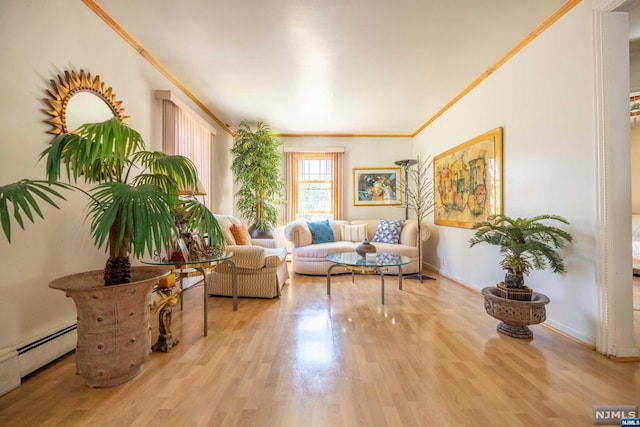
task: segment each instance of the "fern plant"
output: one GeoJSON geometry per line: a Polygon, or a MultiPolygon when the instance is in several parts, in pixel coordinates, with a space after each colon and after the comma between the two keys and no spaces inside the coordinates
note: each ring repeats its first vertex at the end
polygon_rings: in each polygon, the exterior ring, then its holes
{"type": "Polygon", "coordinates": [[[549,220],[556,221],[569,225],[569,221],[557,215],[541,215],[529,218],[521,218],[513,219],[505,215],[500,214],[490,216],[487,220],[474,224],[473,228],[477,230],[470,240],[470,247],[483,243],[499,246],[502,259],[499,266],[516,277],[510,279],[508,273],[505,278],[506,287],[522,287],[524,283],[523,275],[528,275],[532,269],[542,270],[548,268],[555,273],[561,274],[567,271],[564,262],[557,250],[563,247],[572,241],[572,236],[567,231],[541,222],[549,220]]]}
{"type": "Polygon", "coordinates": [[[72,133],[62,134],[54,138],[50,146],[41,153],[40,159],[46,158],[46,180],[24,180],[0,186],[0,222],[6,238],[10,243],[12,218],[23,229],[26,220],[34,222],[36,215],[43,218],[39,203],[45,203],[58,208],[55,200],[64,200],[63,191],[81,191],[89,197],[88,214],[91,233],[95,246],[108,249],[109,255],[104,272],[105,286],[128,283],[131,276],[129,254],[138,257],[167,248],[176,232],[173,213],[180,211],[189,229],[199,229],[201,233],[208,233],[212,245],[224,245],[224,238],[219,225],[212,212],[197,200],[181,200],[178,195],[178,189],[197,190],[197,170],[187,157],[145,150],[145,145],[140,134],[115,117],[102,123],[85,124],[72,133]],[[95,186],[84,191],[76,185],[78,179],[95,186]]]}

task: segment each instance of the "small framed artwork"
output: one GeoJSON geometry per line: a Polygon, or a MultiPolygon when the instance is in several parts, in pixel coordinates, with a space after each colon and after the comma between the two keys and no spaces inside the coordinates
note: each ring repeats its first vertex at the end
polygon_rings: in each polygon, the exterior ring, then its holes
{"type": "Polygon", "coordinates": [[[353,206],[360,206],[389,205],[401,205],[402,201],[401,194],[401,168],[353,168],[353,206]]]}
{"type": "Polygon", "coordinates": [[[502,213],[502,128],[497,128],[470,140],[434,157],[433,165],[434,179],[434,224],[441,225],[468,228],[472,228],[476,222],[485,221],[490,215],[502,213]]]}

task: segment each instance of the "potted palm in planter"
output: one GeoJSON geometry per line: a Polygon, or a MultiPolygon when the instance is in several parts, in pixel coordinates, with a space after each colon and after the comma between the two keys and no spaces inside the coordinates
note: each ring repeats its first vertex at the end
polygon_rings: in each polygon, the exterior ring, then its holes
{"type": "Polygon", "coordinates": [[[11,216],[22,229],[26,219],[34,221],[34,214],[42,217],[39,202],[58,207],[55,200],[63,198],[62,191],[81,191],[89,197],[88,216],[93,243],[109,251],[109,257],[104,270],[88,272],[62,277],[51,282],[50,287],[64,291],[73,298],[78,310],[78,343],[76,351],[77,369],[90,387],[112,386],[128,380],[140,373],[151,346],[149,331],[149,305],[152,288],[168,270],[149,267],[131,267],[129,255],[137,257],[166,249],[176,232],[173,213],[179,211],[189,227],[208,234],[212,244],[223,244],[224,238],[214,215],[197,200],[180,200],[177,189],[197,189],[197,172],[192,162],[186,157],[147,151],[140,134],[115,117],[102,123],[85,124],[75,131],[57,136],[41,154],[41,159],[46,158],[46,180],[24,180],[0,186],[0,221],[6,238],[11,241],[11,216]],[[94,187],[84,190],[74,185],[78,179],[94,187]]]}
{"type": "Polygon", "coordinates": [[[572,236],[566,231],[554,226],[546,224],[542,221],[554,221],[569,224],[567,220],[557,215],[541,215],[529,218],[511,218],[505,215],[491,215],[487,220],[474,224],[476,231],[470,242],[470,248],[483,242],[499,247],[502,258],[499,265],[506,271],[505,280],[496,287],[483,288],[482,292],[485,297],[485,307],[488,313],[502,321],[498,327],[498,331],[517,338],[531,338],[532,334],[527,325],[540,323],[546,319],[545,305],[550,301],[546,296],[533,291],[524,285],[524,277],[533,269],[542,270],[548,268],[555,273],[561,274],[567,271],[564,262],[558,251],[572,241],[572,236]]]}
{"type": "Polygon", "coordinates": [[[250,225],[249,232],[253,238],[269,238],[273,237],[271,228],[276,225],[278,216],[278,205],[282,203],[280,196],[285,187],[285,182],[281,179],[280,170],[282,157],[279,148],[282,144],[273,131],[264,123],[257,123],[256,130],[252,130],[248,123],[242,122],[234,135],[234,144],[230,151],[233,156],[231,169],[234,174],[235,183],[241,185],[237,195],[237,207],[242,217],[248,221],[250,225]]]}

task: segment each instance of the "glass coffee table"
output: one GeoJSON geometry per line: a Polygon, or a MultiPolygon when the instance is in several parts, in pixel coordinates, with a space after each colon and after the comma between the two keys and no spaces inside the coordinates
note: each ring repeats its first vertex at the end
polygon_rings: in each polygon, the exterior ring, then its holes
{"type": "Polygon", "coordinates": [[[384,273],[391,267],[398,267],[398,273],[399,289],[402,290],[402,266],[410,263],[411,259],[409,257],[385,253],[375,253],[375,259],[362,257],[355,252],[332,254],[327,257],[327,261],[334,263],[329,268],[327,272],[327,294],[331,295],[331,278],[332,270],[337,267],[342,267],[352,273],[352,283],[355,283],[355,274],[379,274],[381,281],[381,302],[384,306],[384,273]]]}

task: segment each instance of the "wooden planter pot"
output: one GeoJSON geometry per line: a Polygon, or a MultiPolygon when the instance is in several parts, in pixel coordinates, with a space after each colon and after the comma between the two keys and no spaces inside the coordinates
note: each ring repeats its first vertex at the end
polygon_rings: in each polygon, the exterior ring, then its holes
{"type": "Polygon", "coordinates": [[[84,377],[86,385],[90,387],[108,387],[117,385],[127,381],[139,374],[151,349],[150,324],[150,310],[151,290],[158,284],[159,278],[169,274],[169,270],[150,267],[133,267],[131,273],[131,283],[105,287],[102,270],[80,273],[62,277],[50,283],[49,287],[63,291],[74,300],[77,309],[78,337],[76,352],[77,373],[84,377]]]}

